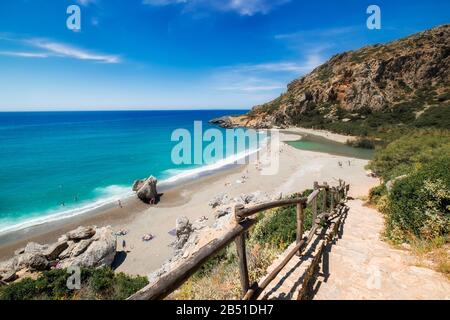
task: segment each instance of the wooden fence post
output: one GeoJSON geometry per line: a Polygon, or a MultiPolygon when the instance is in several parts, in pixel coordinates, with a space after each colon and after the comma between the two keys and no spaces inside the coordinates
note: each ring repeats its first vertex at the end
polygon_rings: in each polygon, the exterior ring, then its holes
{"type": "Polygon", "coordinates": [[[323,183],[324,187],[323,204],[322,212],[327,212],[328,193],[327,187],[328,187],[327,183],[325,182],[323,183]]]}
{"type": "Polygon", "coordinates": [[[333,211],[335,207],[335,189],[334,187],[330,189],[331,201],[330,209],[330,213],[333,212],[333,211]]]}
{"type": "Polygon", "coordinates": [[[246,251],[246,243],[245,239],[246,235],[246,232],[244,232],[235,239],[236,248],[239,261],[239,267],[240,279],[242,292],[242,296],[243,298],[249,289],[249,280],[247,260],[246,251]]]}
{"type": "MultiPolygon", "coordinates": [[[[298,203],[297,204],[296,212],[297,220],[297,224],[296,243],[298,244],[300,243],[303,237],[304,227],[304,216],[303,211],[304,207],[302,202],[298,203]]],[[[298,256],[301,254],[301,250],[299,250],[297,254],[298,256]]]]}
{"type": "MultiPolygon", "coordinates": [[[[312,226],[314,226],[317,216],[317,211],[318,207],[317,202],[318,194],[312,201],[312,226]]],[[[318,190],[319,188],[319,184],[318,182],[314,182],[314,190],[318,190]]]]}
{"type": "MultiPolygon", "coordinates": [[[[246,232],[244,232],[235,239],[236,248],[239,262],[239,268],[240,278],[242,293],[243,298],[249,289],[249,283],[248,268],[246,252],[246,243],[245,239],[246,235],[246,232]]],[[[245,207],[241,204],[235,205],[235,218],[238,223],[242,222],[242,218],[238,213],[245,207]]]]}

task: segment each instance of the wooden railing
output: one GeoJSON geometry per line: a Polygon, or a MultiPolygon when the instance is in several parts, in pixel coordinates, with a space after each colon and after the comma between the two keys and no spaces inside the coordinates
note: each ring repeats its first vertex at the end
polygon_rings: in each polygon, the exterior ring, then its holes
{"type": "Polygon", "coordinates": [[[256,299],[269,284],[295,255],[301,255],[305,247],[310,243],[321,224],[336,212],[342,201],[346,199],[349,187],[345,182],[339,180],[339,186],[331,187],[326,183],[321,184],[314,182],[314,190],[307,198],[301,197],[270,202],[246,208],[242,205],[235,205],[235,217],[237,224],[227,233],[204,246],[190,256],[178,267],[161,276],[158,281],[147,286],[127,299],[131,300],[148,300],[163,299],[179,287],[207,261],[218,253],[232,242],[235,241],[239,263],[239,268],[242,296],[244,300],[256,299]],[[296,218],[297,222],[296,239],[296,245],[286,256],[260,284],[255,282],[250,286],[248,271],[246,249],[246,233],[257,221],[256,214],[273,208],[286,207],[284,206],[296,205],[296,218]],[[304,237],[304,228],[305,220],[304,209],[311,204],[312,226],[308,234],[304,237]],[[318,198],[322,194],[321,211],[318,210],[318,198]]]}

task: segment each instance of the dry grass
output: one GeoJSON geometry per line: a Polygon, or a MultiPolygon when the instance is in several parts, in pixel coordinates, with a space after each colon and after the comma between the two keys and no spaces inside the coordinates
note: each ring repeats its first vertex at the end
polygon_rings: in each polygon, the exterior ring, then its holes
{"type": "MultiPolygon", "coordinates": [[[[176,300],[235,300],[240,298],[241,290],[238,265],[235,246],[231,244],[216,263],[207,270],[200,270],[178,289],[171,294],[167,299],[176,300]]],[[[265,246],[249,241],[247,247],[247,255],[250,283],[257,281],[266,274],[267,269],[281,252],[281,250],[265,246]]]]}
{"type": "Polygon", "coordinates": [[[418,259],[418,263],[419,265],[431,268],[434,270],[443,274],[450,280],[450,244],[448,238],[441,237],[430,241],[415,239],[411,240],[411,251],[418,259]]]}

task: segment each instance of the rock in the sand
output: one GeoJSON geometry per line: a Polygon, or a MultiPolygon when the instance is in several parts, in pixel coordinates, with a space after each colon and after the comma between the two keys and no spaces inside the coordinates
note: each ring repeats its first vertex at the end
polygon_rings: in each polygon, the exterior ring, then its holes
{"type": "Polygon", "coordinates": [[[61,267],[77,266],[84,267],[98,267],[111,266],[115,256],[116,252],[116,240],[112,228],[109,226],[103,228],[97,229],[94,237],[92,242],[83,253],[78,256],[67,259],[61,262],[61,267]]]}
{"type": "Polygon", "coordinates": [[[51,261],[56,260],[61,253],[66,249],[68,248],[68,245],[67,241],[62,241],[64,242],[57,242],[48,246],[48,248],[43,251],[44,256],[49,260],[51,261]]]}
{"type": "Polygon", "coordinates": [[[145,182],[145,179],[138,179],[140,180],[135,180],[132,187],[132,191],[136,192],[141,188],[142,188],[145,182]]]}
{"type": "Polygon", "coordinates": [[[29,253],[25,252],[17,257],[17,263],[16,268],[17,270],[24,269],[29,269],[35,271],[43,271],[48,269],[50,265],[50,263],[45,257],[45,256],[39,253],[29,253]]]}
{"type": "Polygon", "coordinates": [[[33,253],[31,254],[37,253],[41,253],[48,249],[48,245],[43,245],[33,242],[29,242],[24,249],[24,253],[33,253]]]}
{"type": "Polygon", "coordinates": [[[66,234],[68,239],[76,241],[93,237],[94,236],[96,232],[94,228],[95,227],[87,227],[81,226],[76,229],[71,231],[70,231],[66,234]]]}
{"type": "Polygon", "coordinates": [[[178,217],[176,221],[176,239],[173,244],[173,247],[178,250],[182,248],[185,245],[193,231],[192,225],[187,217],[183,216],[184,217],[178,217]]]}
{"type": "Polygon", "coordinates": [[[93,241],[92,237],[91,239],[85,239],[75,244],[75,245],[71,251],[70,256],[75,257],[79,256],[81,254],[86,251],[89,246],[93,241]]]}
{"type": "Polygon", "coordinates": [[[209,205],[213,208],[215,208],[219,206],[225,205],[230,202],[229,196],[225,193],[223,193],[214,197],[209,203],[209,205]]]}
{"type": "Polygon", "coordinates": [[[150,204],[155,204],[159,201],[159,196],[157,190],[157,180],[155,177],[151,176],[143,182],[139,189],[137,189],[137,195],[139,199],[145,203],[150,204]]]}
{"type": "Polygon", "coordinates": [[[69,240],[67,243],[68,247],[59,254],[59,258],[60,260],[69,258],[72,256],[72,252],[77,245],[78,244],[74,241],[69,240]]]}

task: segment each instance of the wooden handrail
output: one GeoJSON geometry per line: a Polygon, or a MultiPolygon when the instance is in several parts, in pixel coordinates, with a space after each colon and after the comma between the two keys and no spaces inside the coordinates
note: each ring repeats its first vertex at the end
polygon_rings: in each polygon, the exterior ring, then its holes
{"type": "Polygon", "coordinates": [[[307,202],[307,198],[294,198],[292,199],[286,199],[269,202],[261,204],[248,208],[240,207],[243,205],[237,205],[235,208],[236,212],[236,216],[239,220],[253,215],[260,212],[279,207],[282,207],[301,203],[305,205],[307,202]]]}
{"type": "Polygon", "coordinates": [[[186,259],[184,263],[162,276],[154,283],[148,285],[127,299],[131,300],[144,300],[163,299],[180,286],[202,266],[208,260],[235,240],[238,256],[243,300],[256,299],[267,286],[278,274],[294,255],[301,255],[305,247],[310,243],[319,227],[320,222],[329,218],[341,201],[341,197],[346,198],[349,186],[340,180],[338,187],[329,187],[327,183],[320,185],[315,181],[314,190],[308,197],[278,200],[257,205],[249,208],[239,205],[235,206],[235,218],[238,223],[227,233],[205,245],[186,259]],[[254,284],[250,289],[245,244],[246,232],[258,221],[254,214],[274,208],[282,207],[297,204],[297,243],[278,266],[267,276],[261,284],[254,284]],[[303,238],[304,217],[303,210],[308,204],[312,205],[313,224],[307,236],[303,238]],[[317,199],[322,190],[323,194],[323,201],[321,214],[317,213],[317,199]],[[331,198],[331,206],[327,209],[329,194],[331,198]]]}
{"type": "Polygon", "coordinates": [[[214,240],[203,247],[189,257],[183,264],[164,275],[155,283],[149,285],[128,298],[128,300],[151,300],[162,299],[180,286],[192,275],[210,258],[218,253],[235,239],[255,224],[257,220],[249,218],[239,224],[235,225],[231,230],[220,238],[214,240]]]}

